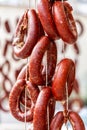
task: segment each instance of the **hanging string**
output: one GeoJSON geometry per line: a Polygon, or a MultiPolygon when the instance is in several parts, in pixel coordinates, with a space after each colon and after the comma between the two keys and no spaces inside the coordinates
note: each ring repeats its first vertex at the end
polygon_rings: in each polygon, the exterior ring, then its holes
{"type": "Polygon", "coordinates": [[[46,87],[48,83],[48,73],[47,72],[48,68],[47,67],[48,67],[47,62],[47,50],[45,54],[46,58],[46,66],[45,65],[46,69],[46,87]]]}
{"type": "Polygon", "coordinates": [[[26,117],[26,86],[25,89],[25,130],[27,129],[26,117]]]}
{"type": "MultiPolygon", "coordinates": [[[[26,104],[27,104],[26,100],[27,100],[26,96],[27,98],[27,92],[26,87],[25,85],[25,130],[27,129],[27,126],[26,117],[27,105],[26,104]]],[[[28,76],[28,64],[26,67],[26,82],[27,82],[29,77],[28,76]]],[[[27,65],[29,61],[29,58],[27,58],[27,65]]]]}
{"type": "MultiPolygon", "coordinates": [[[[69,102],[68,97],[68,86],[66,81],[65,89],[66,91],[64,92],[66,92],[65,105],[65,114],[67,115],[65,115],[67,119],[68,110],[68,106],[69,102]]],[[[66,121],[65,125],[67,129],[68,130],[68,126],[66,121]]]]}
{"type": "MultiPolygon", "coordinates": [[[[27,98],[27,94],[26,85],[25,88],[25,130],[27,130],[27,125],[26,118],[27,106],[27,101],[26,103],[27,98]]],[[[27,65],[29,62],[29,58],[27,58],[26,69],[26,82],[27,82],[29,77],[28,76],[28,65],[27,65]]],[[[28,1],[29,9],[30,7],[30,0],[28,1]]]]}
{"type": "Polygon", "coordinates": [[[68,112],[68,101],[69,103],[68,98],[68,87],[66,82],[66,109],[68,112]]]}
{"type": "MultiPolygon", "coordinates": [[[[48,84],[48,68],[47,55],[47,50],[45,54],[46,60],[46,67],[45,65],[46,69],[46,87],[48,84]]],[[[49,130],[49,105],[48,103],[47,110],[47,120],[48,130],[49,130]]]]}

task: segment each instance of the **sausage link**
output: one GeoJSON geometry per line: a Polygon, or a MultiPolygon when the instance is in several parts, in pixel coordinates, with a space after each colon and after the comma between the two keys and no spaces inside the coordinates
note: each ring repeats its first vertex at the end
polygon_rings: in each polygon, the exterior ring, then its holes
{"type": "Polygon", "coordinates": [[[66,84],[68,88],[68,95],[70,95],[72,91],[73,87],[73,85],[75,77],[75,67],[74,62],[70,59],[66,58],[62,60],[61,60],[59,64],[58,63],[57,67],[54,77],[52,85],[52,91],[54,96],[56,100],[64,100],[66,96],[66,86],[65,88],[66,84]]]}
{"type": "Polygon", "coordinates": [[[44,85],[46,82],[46,71],[41,71],[42,69],[42,65],[41,65],[43,58],[44,55],[47,50],[47,56],[48,54],[47,59],[47,69],[48,81],[49,83],[52,78],[55,70],[57,59],[57,51],[55,43],[52,43],[47,36],[45,36],[41,38],[38,42],[33,50],[33,52],[32,52],[29,64],[29,71],[30,81],[35,84],[38,85],[44,85]]]}
{"type": "Polygon", "coordinates": [[[64,118],[63,113],[62,111],[58,112],[57,112],[55,116],[54,116],[50,125],[50,130],[58,130],[56,129],[61,130],[61,128],[64,122],[64,118]]]}
{"type": "Polygon", "coordinates": [[[38,16],[35,10],[31,9],[33,10],[28,10],[24,13],[22,17],[19,21],[16,31],[16,37],[15,35],[13,43],[14,47],[14,53],[17,57],[22,58],[28,58],[26,57],[30,56],[31,53],[33,48],[37,42],[37,39],[38,41],[40,35],[41,35],[39,31],[40,31],[40,25],[39,21],[40,22],[38,18],[38,16]],[[25,43],[24,41],[25,35],[26,37],[25,43]],[[27,37],[26,35],[27,32],[27,37]]]}
{"type": "Polygon", "coordinates": [[[53,22],[52,11],[51,2],[48,1],[50,0],[39,0],[37,5],[38,13],[40,20],[44,29],[50,38],[50,39],[55,40],[55,39],[59,39],[59,35],[56,28],[54,21],[53,22]]]}
{"type": "Polygon", "coordinates": [[[71,12],[72,10],[72,8],[69,3],[65,2],[57,1],[53,4],[53,15],[57,30],[58,30],[59,34],[63,41],[64,41],[70,44],[75,43],[75,42],[77,39],[77,31],[75,21],[73,17],[71,12]]]}
{"type": "Polygon", "coordinates": [[[69,114],[69,119],[72,126],[74,130],[85,130],[85,127],[83,122],[81,118],[76,112],[70,111],[69,114]]]}
{"type": "Polygon", "coordinates": [[[51,88],[49,87],[44,87],[40,92],[39,96],[38,96],[34,111],[33,125],[34,129],[35,130],[47,130],[47,107],[50,99],[52,95],[51,90],[51,88]]]}
{"type": "Polygon", "coordinates": [[[34,85],[29,82],[30,81],[27,82],[23,79],[19,80],[17,80],[17,81],[14,85],[10,94],[9,98],[9,102],[10,110],[13,116],[18,120],[24,122],[25,121],[25,117],[27,122],[34,120],[33,119],[33,113],[35,105],[39,92],[38,88],[34,85]],[[31,108],[26,112],[26,116],[24,112],[23,113],[20,107],[20,96],[23,91],[25,87],[27,87],[29,94],[29,96],[31,100],[31,108]]]}

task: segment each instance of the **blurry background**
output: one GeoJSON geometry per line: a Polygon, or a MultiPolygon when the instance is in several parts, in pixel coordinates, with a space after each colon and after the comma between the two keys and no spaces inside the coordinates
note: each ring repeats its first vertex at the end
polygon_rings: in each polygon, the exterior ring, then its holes
{"type": "MultiPolygon", "coordinates": [[[[27,60],[17,60],[13,54],[12,47],[12,39],[15,29],[18,20],[27,8],[28,8],[29,2],[28,0],[20,0],[22,1],[14,0],[16,1],[10,0],[0,0],[0,129],[3,130],[16,130],[14,129],[24,130],[24,123],[22,123],[18,121],[10,114],[9,109],[8,101],[9,93],[11,89],[13,84],[15,83],[17,75],[23,66],[25,63],[26,65],[27,60]]],[[[75,99],[77,100],[77,102],[74,102],[74,106],[71,108],[77,111],[78,111],[84,121],[85,125],[87,125],[87,58],[86,60],[87,56],[87,0],[68,0],[71,4],[74,10],[73,14],[75,19],[78,22],[76,23],[79,35],[77,42],[77,45],[79,49],[79,52],[75,52],[77,51],[71,47],[71,46],[66,49],[65,56],[68,57],[72,58],[72,59],[77,61],[76,68],[76,78],[78,82],[79,86],[79,88],[78,90],[74,90],[70,98],[70,102],[75,99]],[[76,99],[78,99],[81,101],[82,105],[81,104],[81,108],[79,111],[79,104],[78,100],[76,99]]],[[[61,41],[56,41],[60,43],[59,44],[57,43],[60,49],[59,54],[59,59],[60,61],[63,56],[63,55],[61,52],[61,41]]],[[[60,103],[57,103],[56,111],[57,110],[63,109],[60,103]]],[[[31,1],[30,3],[30,7],[35,8],[35,1],[31,1]]]]}

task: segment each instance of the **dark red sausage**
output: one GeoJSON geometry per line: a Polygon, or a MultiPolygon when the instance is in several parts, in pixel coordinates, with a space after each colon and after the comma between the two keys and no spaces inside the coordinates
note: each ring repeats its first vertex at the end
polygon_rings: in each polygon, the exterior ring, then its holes
{"type": "Polygon", "coordinates": [[[45,31],[50,38],[51,39],[55,40],[53,39],[59,39],[59,35],[56,28],[55,24],[53,20],[52,14],[52,10],[51,3],[50,4],[49,0],[39,0],[37,5],[38,13],[40,20],[45,31]]]}
{"type": "Polygon", "coordinates": [[[71,12],[72,10],[72,8],[69,3],[65,2],[58,1],[54,2],[53,7],[53,15],[57,30],[58,30],[59,34],[63,41],[64,41],[70,44],[74,43],[77,39],[77,31],[75,21],[73,17],[71,12]]]}
{"type": "Polygon", "coordinates": [[[24,14],[19,21],[19,22],[16,29],[16,33],[14,37],[13,46],[14,44],[14,52],[17,57],[22,58],[28,58],[26,57],[30,56],[31,53],[33,48],[37,42],[37,41],[39,38],[40,35],[41,37],[40,30],[40,25],[39,21],[40,22],[38,18],[38,16],[35,10],[31,9],[33,10],[27,10],[24,14]],[[25,35],[26,37],[26,40],[24,42],[25,35]],[[26,35],[26,31],[27,33],[27,37],[26,35]]]}
{"type": "Polygon", "coordinates": [[[69,111],[69,120],[74,130],[85,130],[85,127],[83,121],[79,115],[75,112],[71,111],[70,113],[69,111]]]}
{"type": "Polygon", "coordinates": [[[61,100],[65,99],[66,95],[66,86],[65,88],[66,84],[68,88],[68,95],[70,95],[72,91],[74,81],[75,77],[75,67],[74,62],[70,59],[66,58],[62,60],[61,60],[57,66],[57,67],[54,77],[52,85],[52,91],[54,96],[56,100],[61,100]]]}
{"type": "MultiPolygon", "coordinates": [[[[57,59],[57,51],[55,43],[51,42],[47,36],[45,36],[41,38],[38,42],[33,50],[33,52],[32,52],[29,64],[29,71],[30,81],[37,85],[44,85],[46,82],[46,68],[45,71],[40,71],[42,70],[42,65],[41,65],[42,63],[43,57],[46,51],[47,51],[47,56],[48,54],[47,59],[47,71],[48,81],[49,83],[52,78],[55,70],[57,59]]],[[[44,66],[43,68],[44,69],[44,66]]]]}
{"type": "Polygon", "coordinates": [[[50,126],[50,130],[58,130],[56,129],[61,130],[61,128],[64,122],[64,118],[63,113],[62,111],[58,112],[57,112],[55,116],[53,118],[50,126]]]}
{"type": "Polygon", "coordinates": [[[9,100],[9,102],[10,110],[12,114],[17,120],[25,122],[23,121],[25,121],[25,117],[27,122],[34,120],[33,119],[33,113],[35,105],[39,92],[38,88],[34,85],[29,82],[30,81],[27,82],[23,79],[19,80],[17,80],[17,81],[14,85],[10,93],[9,100]],[[25,114],[24,111],[23,113],[20,107],[20,98],[21,94],[23,91],[25,87],[27,87],[29,94],[29,96],[31,100],[31,108],[26,112],[26,116],[25,114]]]}
{"type": "Polygon", "coordinates": [[[47,108],[49,101],[52,96],[51,89],[50,87],[44,87],[40,92],[39,96],[38,96],[34,111],[33,126],[34,130],[47,130],[47,108]]]}

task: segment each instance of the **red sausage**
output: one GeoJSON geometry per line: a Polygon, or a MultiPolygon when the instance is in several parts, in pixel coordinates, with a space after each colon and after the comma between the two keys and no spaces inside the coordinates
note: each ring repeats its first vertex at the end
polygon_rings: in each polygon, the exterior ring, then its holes
{"type": "Polygon", "coordinates": [[[33,52],[32,52],[29,64],[29,71],[30,81],[35,84],[38,85],[44,85],[46,82],[46,71],[41,71],[42,69],[42,65],[41,65],[43,57],[46,51],[47,51],[47,56],[48,54],[47,59],[47,68],[48,66],[47,70],[48,82],[50,82],[53,76],[55,70],[57,58],[57,51],[55,43],[52,43],[47,36],[45,36],[41,38],[38,42],[33,50],[33,52]]]}
{"type": "Polygon", "coordinates": [[[61,130],[61,128],[64,122],[64,118],[63,113],[61,110],[60,112],[56,112],[58,113],[53,117],[50,127],[50,130],[58,130],[56,129],[61,130]]]}
{"type": "Polygon", "coordinates": [[[53,8],[53,15],[57,30],[58,30],[59,34],[63,41],[64,41],[70,44],[75,43],[75,42],[77,39],[77,31],[75,21],[72,15],[71,10],[72,12],[72,7],[66,2],[56,1],[55,3],[54,1],[53,8]]]}
{"type": "Polygon", "coordinates": [[[33,113],[35,105],[39,92],[38,88],[34,85],[29,82],[30,81],[27,82],[23,79],[19,80],[17,80],[17,81],[14,85],[10,93],[9,100],[9,102],[10,110],[12,114],[17,120],[25,122],[23,121],[25,121],[25,117],[27,122],[34,120],[33,119],[33,113]],[[21,94],[23,91],[25,87],[27,87],[29,94],[29,96],[31,100],[31,108],[26,112],[26,116],[25,114],[24,111],[23,113],[20,107],[20,98],[21,94]]]}
{"type": "Polygon", "coordinates": [[[85,127],[82,119],[81,118],[76,112],[70,111],[69,114],[69,120],[74,130],[85,130],[85,127]]]}
{"type": "Polygon", "coordinates": [[[27,10],[23,15],[19,21],[19,22],[16,29],[16,34],[15,34],[13,43],[14,47],[14,52],[17,57],[22,58],[28,58],[26,57],[30,56],[31,53],[33,48],[37,42],[37,39],[38,41],[40,35],[41,35],[39,31],[40,31],[40,25],[39,21],[40,22],[38,18],[38,16],[35,10],[31,9],[33,10],[27,10]],[[25,36],[26,36],[26,40],[24,41],[25,36]],[[27,32],[27,37],[26,35],[27,32]]]}
{"type": "Polygon", "coordinates": [[[66,58],[62,60],[61,60],[59,64],[57,65],[57,69],[55,73],[52,85],[52,91],[55,99],[58,100],[64,100],[66,96],[66,86],[65,88],[66,84],[68,88],[68,95],[70,95],[72,91],[74,81],[75,77],[75,67],[74,62],[70,59],[66,58]]]}
{"type": "Polygon", "coordinates": [[[47,130],[47,108],[49,101],[52,96],[51,89],[50,87],[44,87],[40,92],[39,96],[38,96],[34,111],[33,126],[34,130],[47,130]]]}
{"type": "Polygon", "coordinates": [[[50,38],[51,39],[56,40],[54,39],[59,39],[59,35],[56,28],[55,24],[53,20],[52,14],[52,10],[51,3],[50,4],[49,0],[39,0],[37,5],[38,13],[40,20],[45,31],[50,38]]]}

